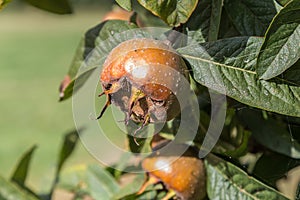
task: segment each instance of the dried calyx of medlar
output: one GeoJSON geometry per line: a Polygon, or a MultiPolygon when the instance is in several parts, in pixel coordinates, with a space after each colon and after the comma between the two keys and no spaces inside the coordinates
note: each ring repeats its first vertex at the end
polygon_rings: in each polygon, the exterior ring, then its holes
{"type": "Polygon", "coordinates": [[[107,107],[111,104],[118,106],[126,115],[125,121],[126,125],[130,119],[138,123],[142,123],[140,129],[148,123],[153,123],[164,122],[172,119],[178,115],[180,111],[180,106],[176,94],[180,88],[181,77],[188,78],[188,70],[183,60],[174,50],[170,45],[162,41],[145,38],[136,38],[121,43],[111,51],[104,63],[100,78],[103,89],[103,93],[98,96],[107,95],[107,101],[98,118],[97,119],[101,118],[107,107]]]}
{"type": "Polygon", "coordinates": [[[137,194],[141,194],[149,185],[161,183],[165,186],[168,191],[166,195],[162,200],[166,200],[176,195],[177,199],[186,200],[200,200],[206,198],[206,175],[203,160],[198,157],[198,150],[193,147],[189,147],[184,144],[175,144],[168,150],[164,152],[164,146],[170,142],[168,141],[157,146],[154,151],[151,155],[145,158],[142,162],[142,167],[147,173],[147,179],[137,194]],[[185,152],[180,154],[179,152],[185,152]],[[155,150],[157,148],[159,150],[155,150]]]}

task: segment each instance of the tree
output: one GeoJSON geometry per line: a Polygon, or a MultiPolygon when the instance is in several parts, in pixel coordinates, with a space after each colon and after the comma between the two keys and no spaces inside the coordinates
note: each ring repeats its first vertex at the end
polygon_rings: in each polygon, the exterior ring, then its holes
{"type": "MultiPolygon", "coordinates": [[[[86,32],[76,52],[68,74],[61,84],[61,101],[66,100],[76,93],[80,91],[113,49],[122,42],[137,38],[150,38],[162,41],[168,40],[174,49],[183,59],[189,70],[190,84],[198,101],[199,115],[194,120],[193,112],[187,111],[190,115],[180,115],[163,125],[156,137],[160,140],[176,141],[178,128],[187,120],[197,126],[194,138],[183,141],[202,151],[206,136],[211,136],[215,141],[208,147],[213,147],[203,159],[205,174],[198,177],[206,180],[206,187],[201,189],[207,193],[207,199],[289,199],[276,189],[276,181],[285,176],[289,170],[299,165],[300,151],[300,94],[299,66],[300,48],[300,0],[287,1],[229,0],[198,0],[145,1],[117,0],[118,5],[128,11],[129,21],[117,20],[104,21],[86,32]],[[220,135],[210,135],[210,129],[222,116],[223,111],[224,118],[220,135]],[[215,111],[213,106],[221,97],[222,99],[215,111]],[[141,27],[156,27],[142,30],[141,27]],[[257,157],[251,161],[251,156],[257,157]]],[[[79,182],[70,182],[63,174],[61,180],[56,179],[55,183],[60,183],[75,192],[78,198],[90,196],[96,199],[130,199],[161,198],[167,194],[167,189],[175,191],[172,195],[180,196],[179,189],[172,186],[162,175],[156,176],[164,184],[147,187],[145,191],[140,191],[144,181],[144,174],[135,175],[135,179],[121,186],[117,182],[123,177],[129,176],[132,169],[140,166],[128,165],[126,155],[111,167],[88,166],[84,169],[70,171],[69,176],[80,176],[80,180],[86,183],[86,187],[79,187],[79,182]]],[[[151,137],[140,139],[129,135],[124,142],[128,142],[128,150],[138,154],[151,153],[153,141],[151,137]]],[[[27,173],[19,173],[19,168],[26,172],[34,147],[23,158],[12,179],[18,185],[30,191],[24,184],[27,173]]],[[[65,1],[52,2],[54,6],[49,6],[44,2],[28,1],[34,5],[47,10],[61,14],[70,12],[70,5],[65,1]]],[[[78,137],[73,134],[71,142],[67,142],[62,147],[57,176],[65,159],[70,155],[78,137]]],[[[136,131],[136,123],[130,121],[126,127],[129,134],[136,131]]],[[[150,134],[155,132],[146,126],[139,134],[150,134]]],[[[183,130],[187,136],[191,130],[186,125],[183,130]]],[[[13,187],[7,181],[3,180],[7,188],[13,187]]],[[[149,155],[156,158],[155,163],[162,158],[149,155]]],[[[151,176],[154,172],[147,172],[151,176]]],[[[36,194],[31,198],[38,198],[36,194]]],[[[218,132],[214,128],[213,133],[218,132]]]]}

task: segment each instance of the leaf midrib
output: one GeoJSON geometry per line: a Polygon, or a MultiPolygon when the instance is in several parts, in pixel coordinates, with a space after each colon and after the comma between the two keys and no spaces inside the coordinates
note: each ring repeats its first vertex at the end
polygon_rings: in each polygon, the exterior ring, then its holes
{"type": "Polygon", "coordinates": [[[216,66],[225,67],[231,69],[237,70],[251,74],[258,74],[254,71],[248,70],[246,70],[242,68],[232,66],[216,62],[217,61],[209,60],[205,59],[189,55],[185,54],[182,54],[183,57],[188,58],[189,58],[205,62],[216,65],[216,66]]]}

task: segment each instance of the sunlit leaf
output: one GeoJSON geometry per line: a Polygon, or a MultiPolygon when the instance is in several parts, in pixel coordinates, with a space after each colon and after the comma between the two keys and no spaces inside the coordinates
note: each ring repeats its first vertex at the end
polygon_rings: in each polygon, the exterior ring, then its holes
{"type": "Polygon", "coordinates": [[[129,11],[131,11],[132,7],[131,9],[131,0],[115,0],[119,5],[120,6],[126,10],[129,11]]]}
{"type": "Polygon", "coordinates": [[[112,196],[120,190],[119,186],[115,179],[106,171],[102,168],[100,166],[94,165],[90,165],[87,170],[86,175],[89,194],[96,199],[111,199],[112,196]]]}
{"type": "Polygon", "coordinates": [[[207,87],[229,96],[245,104],[270,111],[292,116],[300,117],[300,87],[294,86],[288,84],[262,80],[259,80],[255,71],[256,59],[263,41],[263,38],[255,37],[237,37],[204,44],[196,44],[178,49],[179,53],[190,63],[193,70],[193,78],[199,83],[207,87]]]}
{"type": "Polygon", "coordinates": [[[0,175],[0,199],[3,200],[38,200],[38,198],[27,192],[27,191],[20,188],[15,184],[6,180],[2,177],[0,175]]]}
{"type": "Polygon", "coordinates": [[[196,7],[198,0],[163,0],[159,1],[155,0],[138,0],[139,3],[154,14],[154,15],[158,16],[169,25],[172,26],[177,26],[181,24],[181,23],[185,23],[189,18],[196,7]]]}
{"type": "Polygon", "coordinates": [[[266,185],[254,178],[250,176],[245,172],[229,162],[212,155],[211,155],[205,159],[205,164],[208,178],[207,183],[207,190],[209,199],[213,200],[215,199],[230,200],[234,199],[245,200],[255,199],[266,200],[286,200],[288,199],[279,192],[272,188],[266,185]]]}
{"type": "Polygon", "coordinates": [[[119,192],[120,188],[117,182],[111,174],[102,167],[93,163],[92,165],[77,165],[69,168],[64,171],[61,176],[60,186],[71,191],[75,190],[79,190],[83,193],[87,194],[95,199],[103,200],[110,199],[119,192]],[[84,183],[84,186],[81,184],[84,183]]]}
{"type": "Polygon", "coordinates": [[[300,0],[295,0],[287,4],[275,17],[267,31],[264,42],[261,48],[261,51],[258,57],[257,66],[257,72],[260,78],[267,80],[272,78],[280,74],[293,65],[300,57],[300,47],[299,43],[300,39],[300,0]]]}

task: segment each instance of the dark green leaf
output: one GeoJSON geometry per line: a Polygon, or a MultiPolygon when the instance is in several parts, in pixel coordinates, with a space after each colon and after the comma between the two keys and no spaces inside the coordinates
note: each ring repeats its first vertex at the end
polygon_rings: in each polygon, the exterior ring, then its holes
{"type": "Polygon", "coordinates": [[[58,174],[61,169],[66,160],[68,159],[73,152],[77,143],[79,136],[76,130],[73,130],[65,135],[64,138],[63,143],[60,150],[58,163],[57,168],[57,172],[58,174]]]}
{"type": "Polygon", "coordinates": [[[300,117],[300,87],[292,86],[287,84],[271,82],[263,80],[258,80],[255,70],[256,60],[260,48],[264,38],[252,37],[237,37],[204,44],[194,44],[177,50],[190,64],[193,70],[193,78],[199,83],[207,87],[229,96],[245,104],[278,113],[293,116],[300,117]]]}
{"type": "Polygon", "coordinates": [[[230,200],[234,199],[245,200],[253,199],[268,200],[287,200],[288,198],[284,197],[281,193],[250,176],[245,172],[234,165],[215,156],[211,155],[205,159],[205,163],[207,175],[207,190],[209,199],[213,200],[215,199],[230,200]]]}
{"type": "MultiPolygon", "coordinates": [[[[85,71],[81,71],[79,75],[78,72],[81,66],[88,62],[88,57],[95,47],[101,43],[106,41],[107,39],[116,34],[131,29],[136,28],[136,25],[132,23],[129,24],[128,22],[119,20],[110,20],[102,23],[90,29],[86,32],[77,49],[70,67],[69,70],[68,75],[71,79],[70,83],[66,86],[64,90],[60,91],[61,92],[60,99],[62,101],[67,99],[72,96],[74,83],[76,79],[80,78],[76,84],[77,90],[82,86],[93,71],[92,67],[85,71]]],[[[101,53],[104,55],[98,55],[105,57],[113,47],[117,45],[117,40],[114,41],[106,42],[101,53]]],[[[97,66],[94,66],[95,69],[97,66]]]]}
{"type": "Polygon", "coordinates": [[[276,0],[276,2],[282,6],[284,6],[292,0],[276,0]]]}
{"type": "Polygon", "coordinates": [[[1,10],[2,9],[12,0],[0,0],[0,12],[1,10]]]}
{"type": "Polygon", "coordinates": [[[236,28],[242,35],[247,36],[263,36],[269,24],[277,12],[274,4],[273,0],[266,0],[262,1],[252,0],[224,0],[224,6],[228,14],[236,28]]]}
{"type": "Polygon", "coordinates": [[[68,1],[69,0],[24,0],[28,3],[38,8],[51,12],[59,14],[68,14],[72,13],[72,9],[68,1]]]}
{"type": "Polygon", "coordinates": [[[11,180],[17,184],[21,187],[25,188],[25,183],[27,176],[30,164],[32,157],[32,156],[34,152],[37,147],[38,146],[34,145],[28,151],[24,153],[21,159],[20,159],[18,164],[11,178],[11,180]]]}
{"type": "Polygon", "coordinates": [[[223,7],[219,31],[219,39],[222,39],[227,38],[240,36],[240,34],[236,29],[233,23],[230,19],[229,16],[224,7],[223,7]]]}
{"type": "Polygon", "coordinates": [[[93,198],[101,200],[111,199],[119,190],[120,189],[118,184],[116,181],[109,173],[99,166],[95,165],[90,165],[87,169],[86,175],[87,181],[88,190],[90,194],[93,198]]]}
{"type": "Polygon", "coordinates": [[[283,155],[271,152],[265,152],[259,159],[256,163],[253,173],[254,174],[261,179],[265,181],[272,186],[276,187],[276,181],[286,176],[289,170],[300,165],[300,160],[292,159],[283,155]]]}
{"type": "Polygon", "coordinates": [[[198,4],[195,10],[186,24],[190,31],[195,31],[193,34],[193,39],[194,41],[203,42],[200,40],[204,37],[205,41],[213,41],[217,39],[218,35],[221,16],[222,6],[222,0],[203,0],[198,2],[198,4]]]}
{"type": "Polygon", "coordinates": [[[131,11],[132,9],[131,4],[131,0],[115,0],[119,5],[121,7],[128,11],[131,11]]]}
{"type": "Polygon", "coordinates": [[[181,24],[186,22],[189,18],[196,7],[198,0],[163,0],[159,1],[155,0],[138,0],[139,3],[154,14],[154,15],[158,16],[169,25],[172,26],[178,26],[181,24]]]}
{"type": "Polygon", "coordinates": [[[55,174],[55,177],[53,182],[52,187],[49,194],[50,198],[51,198],[53,192],[59,180],[59,175],[63,165],[73,152],[74,150],[79,137],[77,132],[78,131],[74,130],[68,133],[64,136],[64,140],[60,150],[59,155],[58,162],[55,174]]]}
{"type": "Polygon", "coordinates": [[[292,85],[299,86],[300,86],[300,75],[299,77],[300,71],[300,60],[298,60],[294,65],[278,76],[277,78],[279,82],[284,82],[292,85]]]}
{"type": "Polygon", "coordinates": [[[270,116],[268,119],[264,119],[261,112],[247,109],[243,109],[238,112],[239,118],[243,124],[251,130],[254,138],[261,144],[276,152],[283,154],[292,158],[300,159],[300,144],[292,138],[285,124],[280,124],[279,120],[272,119],[270,116]]]}
{"type": "Polygon", "coordinates": [[[265,37],[265,40],[262,46],[261,51],[258,57],[257,66],[257,72],[260,78],[267,80],[272,78],[280,74],[293,65],[300,57],[300,44],[299,46],[300,38],[300,0],[296,0],[289,3],[277,14],[269,27],[265,37]]]}
{"type": "Polygon", "coordinates": [[[0,199],[3,200],[38,200],[38,198],[32,195],[26,191],[20,188],[15,184],[6,180],[2,177],[0,175],[0,199]]]}
{"type": "Polygon", "coordinates": [[[296,194],[295,200],[300,200],[300,183],[299,181],[297,189],[296,194]]]}

